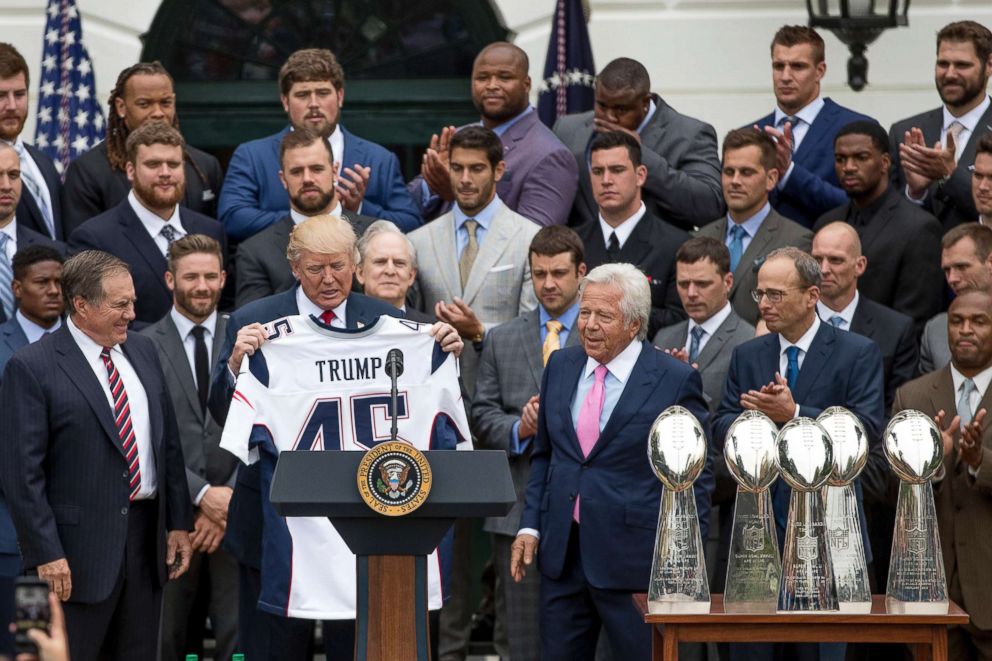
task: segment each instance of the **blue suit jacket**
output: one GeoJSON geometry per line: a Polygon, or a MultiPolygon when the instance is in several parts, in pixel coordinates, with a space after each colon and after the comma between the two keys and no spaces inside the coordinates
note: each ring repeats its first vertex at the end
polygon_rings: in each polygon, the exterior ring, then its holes
{"type": "MultiPolygon", "coordinates": [[[[822,214],[848,202],[848,196],[839,185],[834,166],[834,139],[839,130],[851,122],[862,120],[876,122],[872,118],[838,105],[829,98],[824,98],[825,104],[813,122],[793,158],[795,165],[786,185],[773,191],[770,197],[772,206],[782,215],[810,228],[822,214]]],[[[775,118],[774,112],[754,122],[760,127],[773,126],[775,118]]]]}
{"type": "MultiPolygon", "coordinates": [[[[235,241],[246,239],[285,217],[290,207],[288,195],[278,176],[280,169],[279,148],[282,138],[290,129],[288,127],[276,134],[239,145],[232,156],[221,193],[218,207],[219,217],[228,235],[235,241]]],[[[343,157],[335,153],[335,161],[341,165],[341,172],[357,163],[372,169],[360,214],[393,221],[405,232],[415,229],[423,223],[418,209],[406,189],[397,157],[381,146],[351,134],[342,126],[345,148],[343,157]]]]}
{"type": "MultiPolygon", "coordinates": [[[[881,438],[885,421],[883,369],[881,351],[874,341],[855,333],[839,330],[822,321],[820,327],[803,361],[793,395],[794,400],[800,405],[800,415],[815,418],[827,408],[834,405],[846,407],[863,423],[869,439],[871,453],[882,453],[881,438]]],[[[721,402],[716,412],[713,428],[714,444],[718,453],[722,455],[726,435],[730,426],[743,411],[740,401],[741,394],[774,381],[775,372],[780,372],[780,343],[778,333],[771,333],[738,345],[733,351],[721,402]]],[[[781,479],[772,486],[777,489],[775,500],[776,517],[783,521],[786,514],[780,510],[789,489],[781,479]]],[[[868,562],[872,559],[863,508],[860,509],[863,540],[868,562]]],[[[857,484],[857,496],[861,503],[860,479],[857,484]]]]}
{"type": "MultiPolygon", "coordinates": [[[[260,569],[261,561],[262,512],[260,462],[248,466],[240,466],[229,508],[227,528],[223,545],[243,564],[260,569]]],[[[254,301],[233,312],[227,323],[224,344],[214,368],[210,393],[210,410],[217,423],[223,426],[233,393],[233,385],[227,367],[237,333],[244,326],[254,322],[267,323],[275,319],[299,314],[295,288],[254,301]]],[[[371,325],[381,314],[402,318],[402,311],[390,305],[358,293],[350,293],[346,308],[346,321],[348,329],[371,325]]]]}
{"type": "MultiPolygon", "coordinates": [[[[662,487],[649,465],[646,448],[649,430],[657,415],[675,403],[688,408],[709,432],[708,415],[699,372],[645,342],[618,403],[589,456],[583,457],[569,410],[588,356],[580,345],[553,352],[543,374],[538,429],[534,443],[521,527],[540,531],[539,566],[542,574],[553,579],[561,577],[564,567],[576,493],[582,497],[580,536],[582,566],[589,583],[597,588],[644,592],[648,588],[662,487]]],[[[705,469],[693,485],[703,540],[707,535],[711,493],[713,489],[712,453],[708,453],[705,469]]]]}
{"type": "MultiPolygon", "coordinates": [[[[158,321],[168,313],[173,303],[173,297],[165,282],[164,275],[167,269],[166,259],[125,198],[115,207],[89,220],[74,230],[70,237],[70,251],[74,254],[87,249],[103,250],[127,262],[130,268],[137,298],[135,305],[135,318],[131,328],[138,330],[158,321]]],[[[180,206],[179,211],[180,222],[187,233],[204,234],[218,241],[226,253],[226,240],[222,227],[218,221],[180,206]]]]}
{"type": "MultiPolygon", "coordinates": [[[[14,525],[5,501],[5,497],[0,492],[0,576],[17,576],[20,572],[20,557],[14,525]]],[[[29,344],[28,340],[16,319],[12,319],[0,324],[0,375],[15,351],[29,344]]]]}

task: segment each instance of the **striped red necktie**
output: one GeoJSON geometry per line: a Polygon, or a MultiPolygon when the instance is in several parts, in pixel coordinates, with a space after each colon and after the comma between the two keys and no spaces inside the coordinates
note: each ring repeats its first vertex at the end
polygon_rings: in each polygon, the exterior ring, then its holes
{"type": "Polygon", "coordinates": [[[138,450],[132,423],[129,402],[125,387],[119,372],[111,359],[110,348],[104,347],[101,353],[101,357],[107,370],[110,388],[114,403],[114,411],[115,423],[129,469],[129,498],[132,502],[138,494],[141,484],[141,479],[138,450]]]}

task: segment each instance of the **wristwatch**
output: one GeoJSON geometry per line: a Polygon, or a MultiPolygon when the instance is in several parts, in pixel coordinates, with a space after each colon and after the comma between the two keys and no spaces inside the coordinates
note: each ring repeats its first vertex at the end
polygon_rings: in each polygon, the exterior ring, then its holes
{"type": "Polygon", "coordinates": [[[480,353],[483,348],[484,330],[478,333],[474,336],[470,338],[473,348],[480,353]]]}

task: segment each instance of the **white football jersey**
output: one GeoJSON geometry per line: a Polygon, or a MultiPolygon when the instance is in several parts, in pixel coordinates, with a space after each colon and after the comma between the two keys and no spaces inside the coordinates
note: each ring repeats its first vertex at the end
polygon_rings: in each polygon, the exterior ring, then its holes
{"type": "MultiPolygon", "coordinates": [[[[382,315],[372,326],[354,330],[333,329],[308,316],[291,316],[267,323],[268,342],[242,364],[220,445],[246,463],[261,461],[262,492],[268,495],[278,453],[285,450],[366,450],[390,439],[391,417],[390,377],[386,373],[387,353],[396,347],[403,352],[403,370],[398,379],[398,438],[422,450],[445,449],[472,450],[472,444],[458,380],[457,358],[442,351],[423,324],[382,315]]],[[[310,619],[354,619],[356,608],[356,560],[331,523],[324,517],[279,517],[266,496],[264,506],[260,608],[273,614],[310,619]]],[[[441,608],[442,597],[437,550],[428,559],[428,608],[441,608]]]]}

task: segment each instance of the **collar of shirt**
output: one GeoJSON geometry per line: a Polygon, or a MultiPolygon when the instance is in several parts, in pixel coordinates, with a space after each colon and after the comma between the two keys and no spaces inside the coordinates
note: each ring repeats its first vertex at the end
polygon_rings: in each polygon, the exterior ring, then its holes
{"type": "Polygon", "coordinates": [[[176,232],[177,238],[181,238],[187,234],[181,223],[178,203],[174,208],[172,213],[168,220],[164,220],[141,204],[132,189],[129,193],[127,198],[130,205],[141,223],[152,238],[157,241],[161,236],[161,229],[168,223],[176,232]]]}
{"type": "MultiPolygon", "coordinates": [[[[990,98],[987,94],[983,101],[977,106],[970,111],[960,117],[956,117],[951,114],[945,104],[942,108],[943,122],[941,133],[942,144],[946,144],[946,133],[951,124],[956,121],[961,123],[969,135],[974,132],[981,118],[992,104],[990,98]]],[[[958,145],[959,148],[964,145],[958,145]]]]}
{"type": "MultiPolygon", "coordinates": [[[[625,385],[643,348],[643,343],[636,338],[629,343],[625,349],[605,365],[609,373],[620,382],[621,385],[625,385]]],[[[600,364],[594,359],[588,356],[587,361],[583,374],[583,379],[588,379],[600,364]]]]}
{"type": "Polygon", "coordinates": [[[543,305],[539,304],[538,306],[540,325],[540,334],[542,342],[546,339],[547,331],[546,323],[554,318],[561,323],[563,328],[559,333],[560,343],[563,348],[566,344],[569,333],[573,330],[579,311],[579,303],[577,299],[566,311],[556,318],[550,315],[543,305]]]}
{"type": "Polygon", "coordinates": [[[849,204],[846,219],[853,224],[858,217],[863,224],[868,224],[888,202],[889,196],[894,193],[898,196],[898,192],[890,185],[885,193],[875,200],[864,207],[856,207],[853,201],[849,204]]]}
{"type": "MultiPolygon", "coordinates": [[[[825,104],[823,97],[819,96],[793,115],[802,120],[802,123],[807,127],[813,123],[825,104]]],[[[789,115],[783,111],[777,106],[775,110],[774,122],[776,127],[789,115]]]]}
{"type": "Polygon", "coordinates": [[[328,141],[331,148],[333,158],[339,173],[343,171],[345,167],[352,167],[352,164],[345,165],[344,160],[344,138],[342,128],[340,122],[335,127],[333,133],[329,136],[328,141]]]}
{"type": "MultiPolygon", "coordinates": [[[[797,346],[801,351],[799,358],[800,366],[803,359],[808,352],[814,338],[820,327],[821,322],[818,316],[814,314],[812,326],[794,344],[789,342],[779,333],[780,347],[780,352],[782,360],[786,360],[785,352],[788,347],[793,346],[797,346]]],[[[785,374],[783,370],[782,374],[785,374]]]]}
{"type": "Polygon", "coordinates": [[[25,317],[19,308],[15,313],[16,318],[29,343],[32,344],[41,339],[46,334],[54,332],[61,327],[61,320],[57,319],[51,328],[46,329],[25,317]]]}
{"type": "Polygon", "coordinates": [[[644,118],[638,127],[637,131],[640,135],[647,126],[656,112],[657,110],[657,104],[652,97],[649,101],[649,105],[648,110],[644,118]]]}
{"type": "MultiPolygon", "coordinates": [[[[98,344],[76,325],[70,316],[66,318],[66,324],[73,339],[83,354],[87,362],[91,364],[97,363],[103,368],[101,356],[102,351],[104,347],[98,344]]],[[[119,344],[111,347],[112,359],[116,359],[116,356],[124,356],[119,344]]]]}
{"type": "MultiPolygon", "coordinates": [[[[498,137],[502,138],[506,131],[507,131],[527,115],[534,111],[534,107],[528,104],[527,108],[516,116],[499,125],[494,127],[491,129],[498,137]]],[[[477,125],[483,125],[481,121],[477,125]]]]}
{"type": "Polygon", "coordinates": [[[824,303],[822,299],[817,302],[817,310],[819,318],[824,321],[829,323],[829,319],[837,314],[844,320],[846,325],[841,329],[846,330],[850,330],[855,312],[859,301],[860,296],[859,292],[855,289],[855,295],[851,302],[841,310],[837,311],[830,308],[824,303]]]}
{"type": "MultiPolygon", "coordinates": [[[[472,218],[478,223],[476,230],[476,238],[478,246],[481,246],[497,212],[502,208],[503,204],[498,195],[495,195],[492,201],[472,218]]],[[[468,244],[469,236],[464,224],[468,217],[456,203],[453,208],[455,237],[457,253],[456,259],[460,258],[464,249],[468,244]]]]}
{"type": "MultiPolygon", "coordinates": [[[[979,402],[984,397],[992,380],[992,367],[989,367],[984,370],[973,377],[971,377],[975,384],[979,402]]],[[[954,398],[956,402],[960,396],[963,383],[968,378],[959,372],[952,362],[950,365],[952,379],[954,390],[954,398]]]]}
{"type": "Polygon", "coordinates": [[[702,341],[709,340],[715,333],[729,316],[732,310],[732,306],[728,301],[723,308],[701,323],[698,323],[689,318],[687,337],[687,347],[688,341],[691,337],[691,331],[697,326],[702,327],[705,332],[702,341]]]}
{"type": "Polygon", "coordinates": [[[770,202],[766,201],[765,205],[753,215],[745,220],[739,223],[733,220],[728,213],[727,217],[728,223],[727,222],[726,242],[729,242],[731,238],[731,231],[734,225],[738,225],[744,228],[749,238],[754,238],[761,225],[767,217],[771,210],[770,202]]]}
{"type": "Polygon", "coordinates": [[[611,233],[615,232],[621,249],[622,248],[646,212],[646,207],[642,200],[638,210],[630,217],[623,221],[615,228],[608,224],[600,213],[598,217],[601,230],[603,234],[604,244],[608,246],[611,233]]]}
{"type": "MultiPolygon", "coordinates": [[[[301,213],[292,208],[290,210],[290,216],[295,226],[298,225],[312,216],[301,213]]],[[[339,218],[342,217],[342,207],[339,201],[336,200],[336,206],[325,214],[339,218]]]]}
{"type": "Polygon", "coordinates": [[[194,327],[198,325],[203,326],[206,330],[206,335],[205,340],[208,346],[210,345],[215,332],[217,316],[216,310],[209,315],[207,319],[198,324],[182,314],[173,306],[170,310],[170,315],[179,333],[180,338],[184,342],[188,339],[194,327]]]}
{"type": "MultiPolygon", "coordinates": [[[[319,319],[324,310],[311,301],[304,292],[302,286],[298,286],[296,292],[296,301],[299,314],[305,316],[312,316],[319,319]]],[[[332,310],[336,316],[331,325],[340,328],[346,328],[346,313],[347,297],[344,301],[332,310]]]]}

